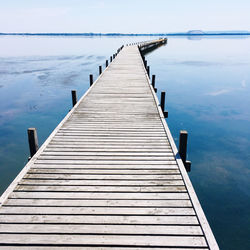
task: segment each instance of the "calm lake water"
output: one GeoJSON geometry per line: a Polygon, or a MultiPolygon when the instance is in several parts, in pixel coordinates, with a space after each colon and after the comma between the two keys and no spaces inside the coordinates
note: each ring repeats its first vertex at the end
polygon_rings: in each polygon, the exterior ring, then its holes
{"type": "MultiPolygon", "coordinates": [[[[221,249],[249,249],[250,221],[250,105],[250,38],[216,37],[212,38],[192,39],[185,37],[170,37],[167,45],[159,48],[146,56],[152,74],[156,74],[156,86],[160,97],[160,91],[166,91],[167,99],[167,109],[169,113],[168,124],[177,143],[180,129],[185,129],[189,132],[188,159],[192,161],[192,170],[189,175],[213,231],[221,249]]],[[[16,36],[0,36],[0,193],[2,193],[25,165],[29,154],[26,131],[28,127],[37,127],[40,146],[71,108],[71,89],[76,89],[79,97],[89,88],[89,74],[93,73],[96,79],[98,72],[98,66],[104,63],[121,45],[134,41],[150,40],[152,37],[96,37],[92,38],[84,37],[38,37],[16,36]]]]}

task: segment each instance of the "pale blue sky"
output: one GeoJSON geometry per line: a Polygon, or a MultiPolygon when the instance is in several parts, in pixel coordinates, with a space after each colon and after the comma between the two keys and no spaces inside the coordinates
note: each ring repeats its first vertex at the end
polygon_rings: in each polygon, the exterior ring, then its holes
{"type": "Polygon", "coordinates": [[[176,32],[194,29],[211,30],[250,30],[250,0],[122,0],[52,0],[0,0],[0,32],[99,32],[106,33],[111,32],[134,33],[176,32]]]}

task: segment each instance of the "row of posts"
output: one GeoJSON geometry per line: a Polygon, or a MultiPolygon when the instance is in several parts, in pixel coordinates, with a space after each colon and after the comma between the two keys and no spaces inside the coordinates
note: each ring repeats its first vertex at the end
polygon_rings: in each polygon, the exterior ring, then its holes
{"type": "MultiPolygon", "coordinates": [[[[188,135],[187,131],[183,130],[180,131],[179,146],[179,154],[187,171],[189,172],[191,168],[191,162],[186,160],[187,150],[187,141],[188,135]]],[[[38,143],[38,138],[36,128],[29,128],[28,131],[28,139],[30,152],[30,156],[29,159],[35,155],[39,148],[38,143]]],[[[165,92],[161,92],[161,96],[160,105],[165,119],[166,118],[168,117],[168,111],[165,111],[165,104],[166,96],[165,92]]],[[[77,95],[76,90],[72,90],[71,92],[72,98],[72,104],[73,108],[76,105],[77,101],[77,95]]],[[[147,60],[145,60],[145,56],[141,53],[141,54],[143,61],[145,67],[149,78],[150,78],[150,68],[147,64],[147,60]]],[[[111,56],[110,57],[110,63],[111,63],[122,49],[125,46],[121,46],[117,51],[116,53],[111,56]]],[[[152,81],[151,83],[154,91],[157,92],[157,88],[155,86],[155,80],[156,76],[152,74],[152,81]]],[[[93,79],[93,75],[91,73],[89,76],[89,81],[91,87],[94,83],[93,79]]],[[[99,66],[99,75],[103,74],[102,73],[102,66],[99,66]]],[[[107,68],[109,64],[108,60],[106,60],[105,65],[107,68]]]]}
{"type": "MultiPolygon", "coordinates": [[[[186,130],[182,130],[180,131],[179,140],[179,155],[182,160],[187,172],[190,172],[191,170],[191,161],[187,161],[187,145],[188,133],[186,130]]],[[[162,91],[161,94],[160,104],[164,118],[168,118],[168,111],[165,111],[165,105],[166,95],[165,91],[162,91]]],[[[139,48],[140,51],[144,66],[147,72],[147,74],[150,80],[150,67],[151,66],[147,65],[147,61],[144,56],[140,49],[139,48]]],[[[154,91],[157,92],[157,88],[155,86],[155,80],[156,76],[154,75],[152,75],[152,77],[151,84],[154,91]]]]}

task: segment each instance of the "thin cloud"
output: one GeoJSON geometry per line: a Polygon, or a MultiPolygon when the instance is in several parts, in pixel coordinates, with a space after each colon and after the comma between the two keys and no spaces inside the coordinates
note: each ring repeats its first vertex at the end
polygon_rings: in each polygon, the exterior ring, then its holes
{"type": "Polygon", "coordinates": [[[216,96],[224,94],[232,91],[232,89],[222,89],[220,90],[206,94],[212,96],[216,96]]]}
{"type": "Polygon", "coordinates": [[[216,91],[205,94],[207,95],[214,96],[218,96],[224,94],[234,91],[241,91],[247,87],[246,80],[242,80],[241,85],[241,87],[237,88],[230,88],[226,89],[226,88],[216,91]]]}

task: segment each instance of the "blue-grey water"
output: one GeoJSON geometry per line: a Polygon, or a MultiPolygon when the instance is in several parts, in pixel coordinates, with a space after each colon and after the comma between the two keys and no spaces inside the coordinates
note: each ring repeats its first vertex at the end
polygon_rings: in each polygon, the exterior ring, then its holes
{"type": "MultiPolygon", "coordinates": [[[[185,129],[189,132],[188,157],[192,162],[192,170],[189,175],[213,231],[221,249],[249,249],[250,221],[250,110],[250,37],[240,38],[218,36],[213,38],[172,37],[168,39],[168,44],[159,48],[146,56],[148,63],[151,67],[151,73],[156,74],[156,86],[160,97],[160,91],[166,91],[167,99],[166,107],[169,112],[168,124],[177,143],[179,130],[185,129]]],[[[104,65],[105,60],[123,44],[133,41],[150,40],[152,37],[59,37],[0,36],[0,193],[2,193],[25,165],[29,154],[26,131],[28,127],[37,127],[40,146],[71,108],[71,89],[76,89],[79,97],[88,89],[89,83],[88,77],[92,72],[96,78],[98,71],[98,65],[104,65]]]]}

